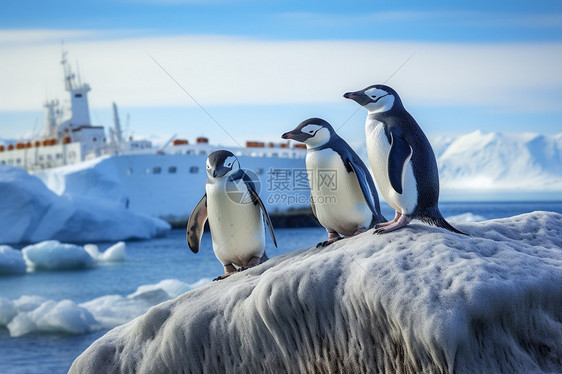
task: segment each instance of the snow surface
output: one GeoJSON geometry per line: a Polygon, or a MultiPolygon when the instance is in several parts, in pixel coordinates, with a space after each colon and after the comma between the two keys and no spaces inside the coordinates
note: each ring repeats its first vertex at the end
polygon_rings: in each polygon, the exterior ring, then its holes
{"type": "Polygon", "coordinates": [[[367,233],[340,241],[326,248],[307,248],[274,258],[254,268],[190,292],[152,308],[146,314],[109,332],[90,346],[73,364],[69,373],[265,372],[312,372],[461,373],[488,372],[531,373],[562,372],[562,215],[548,212],[534,213],[484,222],[458,224],[458,228],[471,235],[467,237],[416,222],[399,231],[378,236],[367,233]]]}
{"type": "Polygon", "coordinates": [[[127,296],[115,295],[109,295],[97,298],[90,301],[78,304],[70,300],[50,300],[37,296],[26,295],[14,300],[0,298],[0,326],[8,329],[11,337],[18,337],[32,333],[51,333],[82,334],[104,329],[108,329],[128,321],[142,314],[152,306],[175,296],[180,292],[184,292],[201,286],[212,281],[206,278],[192,284],[186,284],[178,280],[172,279],[162,281],[157,284],[140,286],[135,292],[127,296]]]}
{"type": "Polygon", "coordinates": [[[146,239],[161,235],[170,229],[169,224],[159,219],[131,212],[122,205],[103,199],[93,197],[59,196],[52,192],[37,178],[30,175],[23,169],[4,165],[0,165],[0,224],[0,243],[37,242],[52,239],[71,242],[115,241],[129,239],[146,239]]]}
{"type": "Polygon", "coordinates": [[[21,274],[26,272],[26,264],[22,255],[21,251],[15,250],[9,246],[5,245],[0,245],[0,275],[11,274],[21,274]]]}

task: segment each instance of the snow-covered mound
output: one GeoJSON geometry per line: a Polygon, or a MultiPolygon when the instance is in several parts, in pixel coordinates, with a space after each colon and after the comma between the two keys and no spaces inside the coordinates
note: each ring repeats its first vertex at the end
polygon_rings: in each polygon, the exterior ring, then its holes
{"type": "Polygon", "coordinates": [[[412,224],[401,230],[379,236],[372,235],[372,231],[336,243],[328,247],[303,249],[273,259],[257,267],[193,291],[154,307],[142,316],[111,331],[90,346],[73,364],[70,373],[269,372],[329,372],[442,373],[507,372],[511,373],[562,372],[562,215],[544,211],[505,219],[457,225],[472,236],[467,237],[422,224],[412,224]]]}
{"type": "Polygon", "coordinates": [[[179,293],[199,287],[211,281],[205,278],[193,284],[187,284],[174,279],[163,280],[157,284],[141,286],[133,293],[127,296],[111,295],[100,297],[84,303],[79,304],[70,300],[50,300],[36,296],[23,296],[16,300],[10,300],[0,297],[0,326],[8,329],[11,337],[17,337],[32,333],[51,333],[82,334],[104,329],[108,329],[131,320],[145,312],[152,306],[175,296],[179,293]]]}
{"type": "Polygon", "coordinates": [[[4,245],[0,245],[0,275],[9,274],[22,274],[26,272],[26,264],[23,257],[21,251],[15,250],[8,246],[4,245]]]}
{"type": "Polygon", "coordinates": [[[0,165],[0,221],[2,225],[0,232],[0,243],[35,242],[52,239],[70,242],[83,241],[115,241],[135,238],[140,239],[145,239],[161,235],[170,229],[170,225],[161,220],[127,210],[123,205],[103,199],[89,197],[67,196],[59,196],[52,192],[37,178],[30,175],[23,169],[4,165],[0,165]]]}
{"type": "Polygon", "coordinates": [[[542,135],[527,133],[518,134],[488,133],[477,131],[472,133],[454,138],[444,137],[432,139],[432,143],[438,162],[441,186],[442,190],[487,190],[518,191],[522,190],[533,191],[562,191],[562,134],[552,135],[542,135]]]}

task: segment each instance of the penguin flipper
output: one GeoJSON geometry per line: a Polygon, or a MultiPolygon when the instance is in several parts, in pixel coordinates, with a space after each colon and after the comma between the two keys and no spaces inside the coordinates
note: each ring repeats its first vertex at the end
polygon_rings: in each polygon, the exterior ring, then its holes
{"type": "Polygon", "coordinates": [[[206,193],[195,207],[192,212],[189,218],[186,229],[186,237],[189,248],[196,254],[199,250],[200,244],[204,229],[205,222],[208,216],[207,207],[207,198],[206,193]]]}
{"type": "Polygon", "coordinates": [[[370,174],[366,173],[364,169],[359,165],[355,163],[351,159],[347,161],[349,165],[353,171],[359,184],[365,199],[369,208],[375,217],[379,217],[381,212],[378,212],[373,201],[376,191],[372,191],[369,183],[368,182],[368,178],[371,178],[370,174]]]}
{"type": "Polygon", "coordinates": [[[273,226],[269,216],[263,203],[258,194],[255,190],[256,189],[252,188],[248,185],[248,189],[252,197],[253,201],[258,203],[259,206],[262,211],[269,229],[274,245],[277,247],[276,237],[275,236],[273,226]]]}
{"type": "Polygon", "coordinates": [[[390,134],[391,138],[391,144],[388,159],[388,173],[391,185],[396,192],[402,195],[403,191],[403,178],[407,163],[412,156],[413,152],[412,148],[403,138],[396,136],[395,138],[391,132],[390,134]]]}

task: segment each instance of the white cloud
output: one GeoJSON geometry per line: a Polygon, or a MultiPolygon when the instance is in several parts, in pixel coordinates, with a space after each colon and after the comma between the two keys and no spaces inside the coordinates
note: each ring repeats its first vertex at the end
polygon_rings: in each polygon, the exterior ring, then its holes
{"type": "MultiPolygon", "coordinates": [[[[91,31],[84,31],[88,36],[86,41],[73,40],[65,44],[70,53],[70,61],[79,61],[82,78],[92,86],[91,102],[94,107],[108,107],[113,100],[123,106],[162,106],[195,105],[146,53],[151,55],[204,106],[281,103],[340,102],[342,93],[384,81],[415,51],[414,57],[389,81],[410,105],[465,106],[486,106],[503,110],[528,111],[559,111],[562,97],[562,72],[559,67],[562,56],[562,43],[458,44],[410,42],[344,41],[275,41],[213,36],[177,36],[150,38],[126,38],[106,40],[107,32],[99,39],[92,38],[91,31]]],[[[0,72],[0,111],[19,110],[37,110],[47,97],[67,97],[62,90],[62,74],[60,66],[60,41],[37,43],[32,31],[0,33],[0,72]]]]}

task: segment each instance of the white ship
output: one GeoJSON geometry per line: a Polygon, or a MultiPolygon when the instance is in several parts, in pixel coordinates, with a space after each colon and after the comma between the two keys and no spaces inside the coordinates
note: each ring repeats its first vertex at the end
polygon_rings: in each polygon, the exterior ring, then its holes
{"type": "Polygon", "coordinates": [[[124,136],[120,123],[116,105],[113,103],[114,123],[108,131],[102,126],[92,126],[90,119],[88,96],[91,87],[75,76],[67,60],[67,53],[63,52],[62,62],[66,90],[71,97],[67,109],[56,99],[45,102],[46,114],[42,135],[38,138],[0,146],[0,163],[24,168],[44,181],[47,186],[58,194],[66,193],[99,197],[123,204],[133,211],[161,218],[171,223],[180,225],[186,221],[192,209],[204,193],[204,186],[206,178],[205,163],[207,155],[217,149],[228,149],[237,155],[243,168],[253,170],[261,183],[260,196],[272,214],[282,214],[308,207],[309,190],[303,181],[306,151],[297,144],[248,141],[245,147],[223,147],[211,145],[206,137],[198,137],[193,141],[173,137],[165,146],[156,149],[149,140],[137,140],[124,136]]]}

